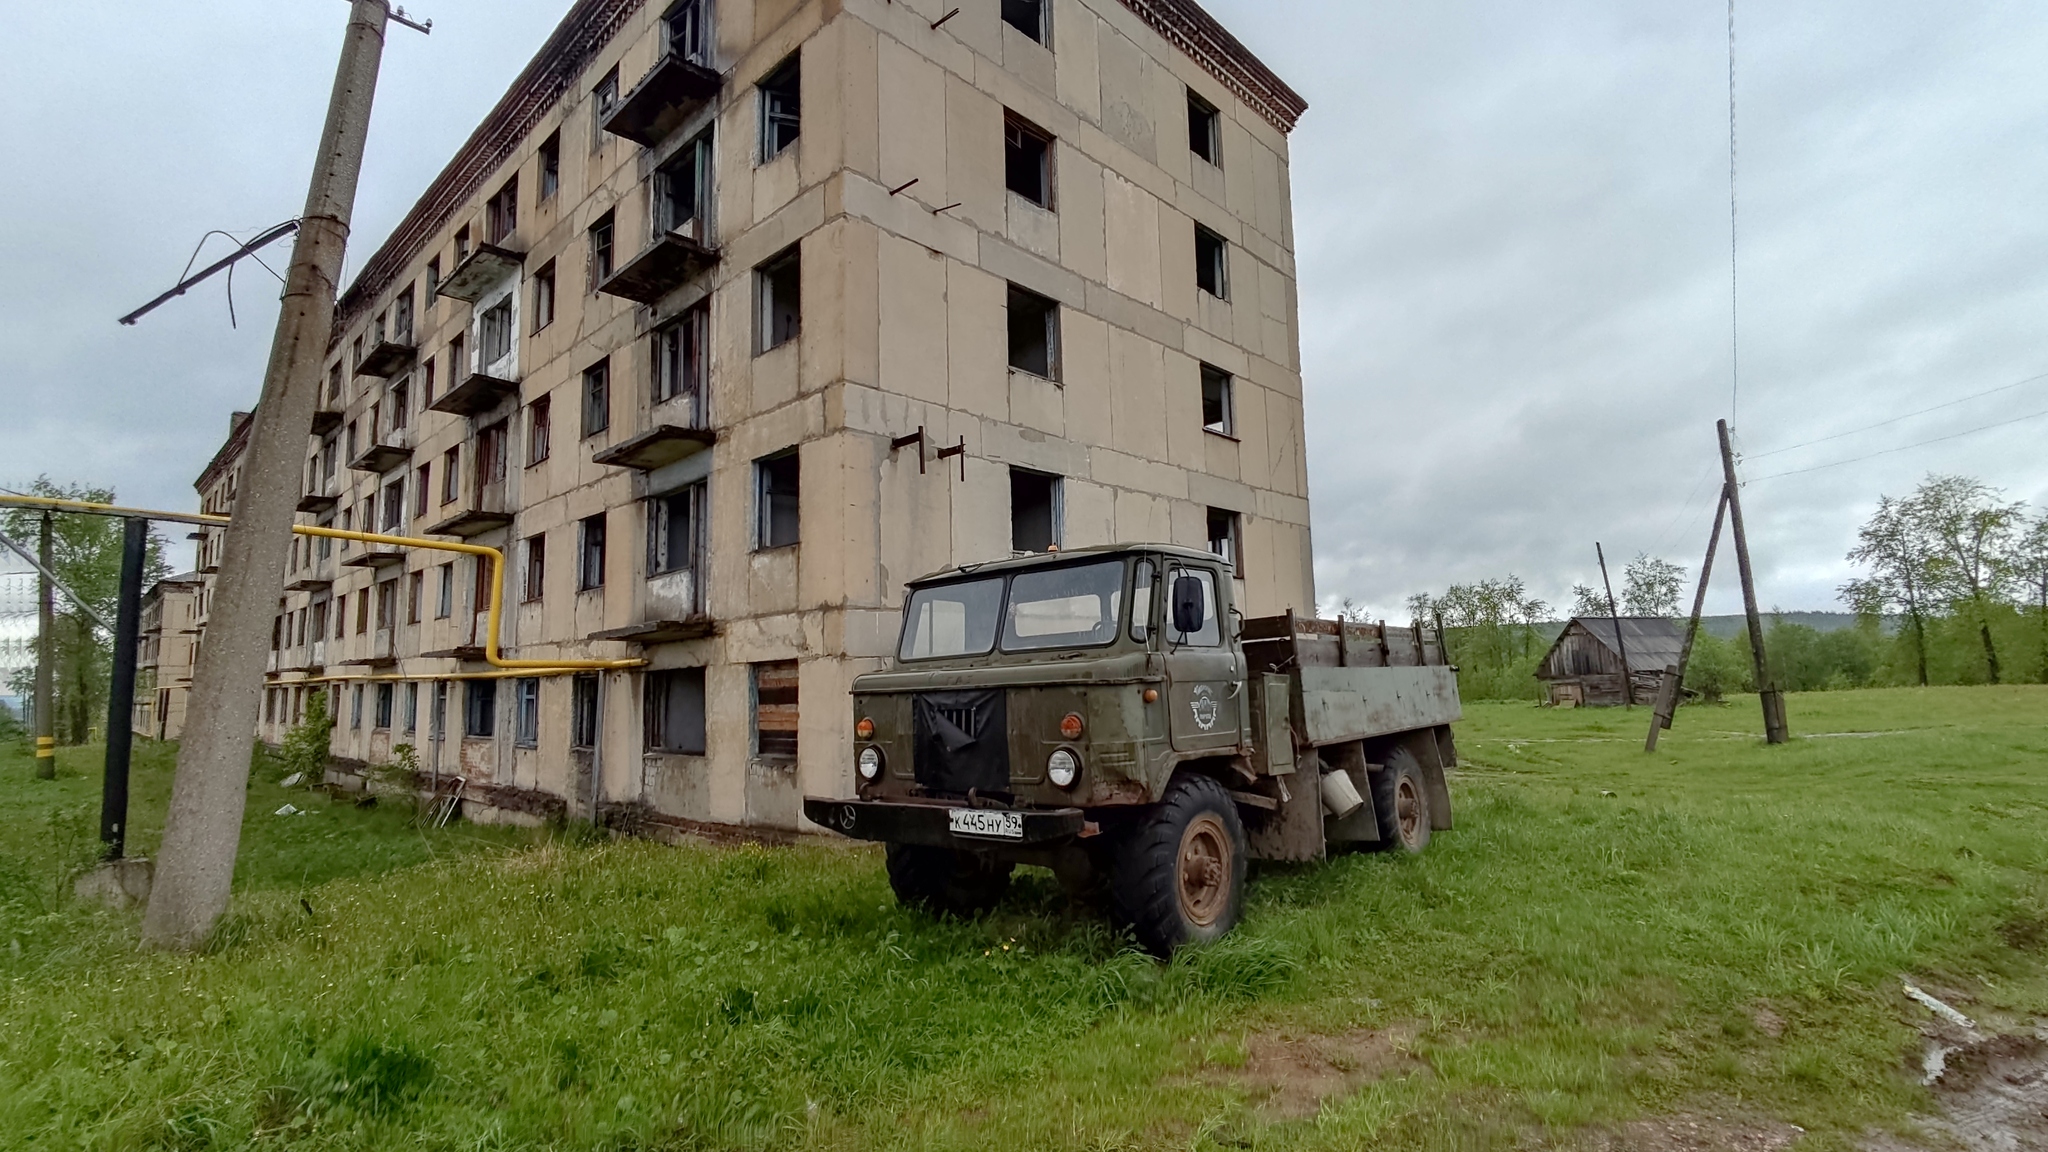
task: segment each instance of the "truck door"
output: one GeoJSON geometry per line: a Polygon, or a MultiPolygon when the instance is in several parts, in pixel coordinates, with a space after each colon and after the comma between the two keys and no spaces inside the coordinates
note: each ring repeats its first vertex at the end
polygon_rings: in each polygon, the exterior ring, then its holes
{"type": "Polygon", "coordinates": [[[1170,565],[1165,586],[1166,610],[1163,615],[1169,709],[1169,730],[1174,749],[1181,752],[1232,751],[1241,743],[1244,705],[1241,657],[1226,635],[1217,588],[1218,576],[1213,568],[1170,565]],[[1200,587],[1200,624],[1184,631],[1178,626],[1193,620],[1176,621],[1176,589],[1200,587]]]}

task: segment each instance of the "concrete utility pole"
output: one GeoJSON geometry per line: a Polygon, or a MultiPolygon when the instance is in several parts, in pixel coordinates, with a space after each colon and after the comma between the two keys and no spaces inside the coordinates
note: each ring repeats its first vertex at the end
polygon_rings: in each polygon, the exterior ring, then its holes
{"type": "Polygon", "coordinates": [[[1790,740],[1783,695],[1770,676],[1740,501],[1728,421],[1717,421],[1718,439],[1724,467],[1725,495],[1744,600],[1748,633],[1751,641],[1755,677],[1761,700],[1767,743],[1782,744],[1790,740]]]}
{"type": "Polygon", "coordinates": [[[124,520],[123,552],[116,619],[101,815],[101,835],[107,859],[120,859],[124,856],[138,654],[140,605],[150,522],[132,517],[124,520]]]}
{"type": "Polygon", "coordinates": [[[199,720],[185,731],[142,935],[146,944],[187,950],[204,945],[227,908],[246,800],[247,782],[262,694],[271,623],[283,590],[304,449],[316,404],[321,365],[330,339],[340,266],[346,244],[390,9],[385,0],[354,0],[284,295],[235,506],[223,546],[208,633],[196,667],[188,714],[199,720]]]}
{"type": "Polygon", "coordinates": [[[53,692],[52,688],[55,657],[54,630],[54,580],[51,574],[53,566],[53,515],[46,510],[41,516],[38,555],[38,652],[34,688],[34,700],[37,777],[44,779],[55,779],[55,750],[53,692]]]}

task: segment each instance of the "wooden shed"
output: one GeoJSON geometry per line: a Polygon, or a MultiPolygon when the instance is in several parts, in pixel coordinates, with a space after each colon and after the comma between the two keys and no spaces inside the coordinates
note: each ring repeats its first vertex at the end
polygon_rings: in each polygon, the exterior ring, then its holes
{"type": "Polygon", "coordinates": [[[1664,668],[1677,663],[1685,634],[1682,622],[1660,617],[1576,617],[1570,621],[1539,665],[1535,676],[1546,684],[1549,704],[1558,705],[1616,706],[1625,703],[1622,687],[1622,647],[1626,648],[1627,665],[1637,704],[1654,702],[1664,668]]]}

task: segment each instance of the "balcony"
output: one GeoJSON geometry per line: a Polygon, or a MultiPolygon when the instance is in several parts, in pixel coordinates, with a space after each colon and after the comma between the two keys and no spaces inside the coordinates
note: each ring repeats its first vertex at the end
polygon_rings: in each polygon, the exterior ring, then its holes
{"type": "Polygon", "coordinates": [[[390,667],[394,666],[399,662],[396,652],[395,629],[390,627],[381,627],[374,631],[370,652],[367,656],[346,660],[341,663],[349,666],[390,667]]]}
{"type": "Polygon", "coordinates": [[[372,544],[365,544],[362,551],[341,562],[347,566],[380,569],[404,565],[407,557],[405,551],[392,545],[372,544]]]}
{"type": "Polygon", "coordinates": [[[303,570],[284,587],[287,592],[319,592],[331,588],[333,581],[332,575],[315,569],[303,570]]]}
{"type": "Polygon", "coordinates": [[[485,658],[485,646],[488,630],[488,611],[478,611],[471,616],[469,633],[464,642],[452,648],[423,652],[421,656],[427,658],[449,658],[470,662],[482,662],[485,658]]]}
{"type": "Polygon", "coordinates": [[[502,248],[492,244],[482,244],[459,263],[437,287],[436,294],[474,304],[480,298],[510,275],[516,274],[523,264],[524,253],[502,248]]]}
{"type": "Polygon", "coordinates": [[[647,304],[654,304],[671,291],[716,266],[720,257],[717,249],[706,245],[688,231],[671,230],[663,233],[649,246],[617,269],[598,286],[600,292],[647,304]]]}
{"type": "Polygon", "coordinates": [[[416,346],[409,341],[386,340],[378,343],[368,351],[356,368],[355,375],[389,379],[412,364],[416,356],[416,346]]]}
{"type": "Polygon", "coordinates": [[[592,458],[596,463],[644,471],[651,471],[688,458],[709,449],[716,442],[716,434],[710,429],[690,428],[667,424],[662,424],[595,453],[592,458]]]}
{"type": "Polygon", "coordinates": [[[600,126],[608,132],[646,147],[654,146],[717,95],[722,84],[718,72],[671,53],[664,55],[630,92],[626,94],[604,118],[600,126]]]}
{"type": "Polygon", "coordinates": [[[496,407],[508,398],[518,396],[519,383],[479,373],[472,373],[458,384],[448,390],[428,406],[430,410],[453,415],[473,417],[496,407]]]}
{"type": "Polygon", "coordinates": [[[326,401],[322,401],[322,407],[314,412],[309,433],[314,436],[324,436],[341,426],[345,414],[337,408],[328,407],[326,401]]]}
{"type": "Polygon", "coordinates": [[[715,622],[703,609],[701,583],[695,571],[685,569],[651,576],[646,584],[639,623],[592,633],[588,639],[631,642],[645,645],[706,638],[716,632],[715,622]]]}
{"type": "Polygon", "coordinates": [[[338,503],[338,487],[337,478],[329,477],[318,482],[314,490],[309,491],[302,496],[296,507],[297,512],[316,515],[324,514],[334,509],[338,503]]]}
{"type": "Polygon", "coordinates": [[[427,535],[449,535],[467,539],[506,527],[514,518],[502,483],[486,485],[479,491],[474,490],[453,514],[426,529],[427,535]]]}
{"type": "Polygon", "coordinates": [[[380,474],[388,472],[407,463],[412,456],[412,438],[410,430],[401,428],[386,431],[348,463],[350,470],[380,474]]]}

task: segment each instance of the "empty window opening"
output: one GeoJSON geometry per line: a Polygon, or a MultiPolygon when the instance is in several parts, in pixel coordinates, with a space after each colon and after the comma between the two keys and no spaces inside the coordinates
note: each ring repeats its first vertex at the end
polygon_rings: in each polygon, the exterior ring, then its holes
{"type": "Polygon", "coordinates": [[[601,513],[579,521],[578,589],[584,591],[601,588],[605,578],[606,541],[606,517],[601,513]]]}
{"type": "Polygon", "coordinates": [[[1005,114],[1004,133],[1006,186],[1012,192],[1042,207],[1052,207],[1051,135],[1012,113],[1005,114]]]}
{"type": "Polygon", "coordinates": [[[799,454],[795,448],[776,455],[758,460],[755,465],[757,486],[758,548],[767,549],[799,543],[799,454]]]}
{"type": "MultiPolygon", "coordinates": [[[[677,322],[653,333],[653,370],[652,393],[655,403],[661,403],[678,398],[701,399],[707,372],[709,304],[700,303],[687,311],[677,322]]],[[[701,416],[692,423],[703,424],[701,416]]]]}
{"type": "Polygon", "coordinates": [[[611,276],[614,270],[614,214],[608,211],[589,229],[590,263],[590,288],[594,292],[600,284],[611,276]]]}
{"type": "Polygon", "coordinates": [[[583,376],[582,436],[586,438],[608,430],[609,425],[609,363],[607,358],[586,369],[583,376]]]}
{"type": "Polygon", "coordinates": [[[777,157],[799,138],[800,130],[800,58],[794,54],[759,83],[761,136],[760,147],[761,159],[764,163],[777,157]]]}
{"type": "Polygon", "coordinates": [[[424,590],[425,574],[424,570],[416,570],[408,574],[407,595],[407,624],[421,624],[424,608],[424,590]]]}
{"type": "Polygon", "coordinates": [[[1045,0],[1001,0],[1001,19],[1035,42],[1046,45],[1049,41],[1048,16],[1049,3],[1045,0]]]}
{"type": "Polygon", "coordinates": [[[408,426],[410,407],[410,377],[408,376],[391,386],[385,407],[390,419],[390,428],[395,431],[404,429],[408,426]]]}
{"type": "Polygon", "coordinates": [[[598,681],[595,675],[582,674],[572,677],[571,694],[571,748],[586,749],[595,747],[598,731],[598,681]]]}
{"type": "Polygon", "coordinates": [[[1202,396],[1202,415],[1204,431],[1234,437],[1234,380],[1230,373],[1204,363],[1200,369],[1202,396]]]}
{"type": "Polygon", "coordinates": [[[646,680],[646,748],[651,751],[673,754],[702,755],[706,752],[705,697],[705,670],[699,667],[648,673],[646,680]]]}
{"type": "Polygon", "coordinates": [[[556,283],[555,264],[551,261],[534,275],[532,293],[533,327],[534,332],[542,331],[554,321],[556,306],[556,283]]]}
{"type": "Polygon", "coordinates": [[[533,401],[528,407],[528,439],[527,466],[531,467],[548,459],[551,449],[551,405],[549,396],[542,396],[533,401]]]}
{"type": "Polygon", "coordinates": [[[380,581],[376,588],[376,626],[381,632],[395,628],[397,621],[399,594],[399,581],[395,578],[387,581],[380,581]]]}
{"type": "Polygon", "coordinates": [[[517,228],[518,184],[516,175],[506,183],[503,188],[486,203],[486,232],[487,242],[495,245],[505,243],[517,228]]]}
{"type": "Polygon", "coordinates": [[[1241,515],[1234,511],[1212,507],[1207,510],[1208,549],[1235,567],[1241,564],[1241,515]]]}
{"type": "Polygon", "coordinates": [[[795,758],[798,753],[798,736],[799,720],[798,665],[795,660],[753,664],[755,719],[755,751],[758,756],[766,758],[795,758]]]}
{"type": "Polygon", "coordinates": [[[425,301],[427,306],[431,308],[437,295],[441,280],[441,258],[437,255],[428,260],[425,272],[425,301]]]}
{"type": "Polygon", "coordinates": [[[801,282],[800,251],[794,246],[756,269],[758,308],[757,346],[760,352],[766,352],[794,339],[800,334],[801,308],[801,282]]]}
{"type": "Polygon", "coordinates": [[[1062,479],[1057,476],[1013,467],[1010,471],[1010,489],[1013,550],[1021,552],[1048,552],[1060,544],[1062,512],[1062,479]]]}
{"type": "Polygon", "coordinates": [[[649,507],[649,545],[648,572],[653,575],[696,570],[700,551],[704,486],[700,483],[676,493],[651,499],[649,507]]]}
{"type": "Polygon", "coordinates": [[[1059,379],[1059,308],[1056,301],[1012,284],[1007,293],[1009,364],[1010,368],[1053,380],[1059,379]]]}
{"type": "Polygon", "coordinates": [[[376,686],[373,727],[380,730],[387,730],[391,727],[394,712],[395,686],[389,683],[381,683],[376,686]]]}
{"type": "Polygon", "coordinates": [[[539,182],[539,200],[546,201],[556,195],[560,187],[560,133],[558,129],[546,138],[539,147],[538,156],[539,182]]]}
{"type": "Polygon", "coordinates": [[[460,496],[460,446],[455,446],[445,451],[442,460],[442,479],[441,504],[453,503],[460,496]]]}
{"type": "Polygon", "coordinates": [[[471,366],[467,352],[467,337],[461,333],[450,338],[447,352],[449,371],[449,380],[451,385],[458,384],[465,380],[471,372],[471,366]]]}
{"type": "Polygon", "coordinates": [[[545,582],[545,534],[537,534],[526,539],[525,543],[523,593],[523,602],[539,602],[543,597],[545,582]]]}
{"type": "Polygon", "coordinates": [[[460,265],[470,254],[472,244],[470,226],[466,224],[457,229],[454,239],[456,264],[460,265]]]}
{"type": "Polygon", "coordinates": [[[485,738],[495,735],[496,723],[497,682],[490,680],[473,680],[466,683],[464,735],[473,738],[485,738]]]}
{"type": "Polygon", "coordinates": [[[711,63],[711,25],[709,0],[687,0],[672,9],[664,19],[668,52],[687,61],[708,67],[711,63]]]}
{"type": "Polygon", "coordinates": [[[388,534],[397,534],[404,528],[406,516],[405,493],[405,482],[402,477],[383,488],[381,499],[381,529],[388,534]]]}
{"type": "Polygon", "coordinates": [[[454,563],[450,562],[439,566],[438,573],[437,603],[435,615],[437,619],[446,619],[452,616],[454,580],[454,563]]]}
{"type": "Polygon", "coordinates": [[[655,226],[658,232],[680,232],[702,242],[710,236],[702,218],[712,199],[712,170],[713,154],[710,134],[706,133],[685,145],[657,171],[655,187],[655,226]]]}
{"type": "Polygon", "coordinates": [[[362,728],[363,715],[364,686],[359,684],[352,688],[351,720],[350,725],[353,730],[362,728]]]}
{"type": "Polygon", "coordinates": [[[395,299],[393,306],[393,338],[398,343],[408,345],[413,344],[414,314],[414,292],[412,283],[408,283],[395,299]]]}
{"type": "Polygon", "coordinates": [[[516,696],[514,741],[517,746],[530,748],[537,747],[539,734],[539,702],[540,682],[538,678],[521,678],[516,681],[516,696]]]}
{"type": "Polygon", "coordinates": [[[594,121],[592,136],[592,151],[604,142],[606,134],[603,129],[603,122],[618,105],[620,93],[619,71],[615,64],[592,90],[592,102],[594,121]]]}
{"type": "Polygon", "coordinates": [[[402,710],[403,730],[408,733],[416,732],[417,724],[419,693],[419,683],[406,683],[405,688],[404,704],[402,710]]]}
{"type": "Polygon", "coordinates": [[[514,336],[514,310],[511,297],[507,296],[483,312],[478,321],[478,341],[481,364],[488,366],[507,358],[512,352],[514,336]]]}
{"type": "Polygon", "coordinates": [[[1216,108],[1190,90],[1187,97],[1189,140],[1190,149],[1196,156],[1212,165],[1221,166],[1220,114],[1216,108]]]}
{"type": "Polygon", "coordinates": [[[478,431],[476,451],[477,489],[480,496],[483,489],[502,484],[507,477],[508,437],[508,420],[501,420],[478,431]]]}
{"type": "Polygon", "coordinates": [[[1195,230],[1196,269],[1198,288],[1219,299],[1228,299],[1227,260],[1228,244],[1222,237],[1198,224],[1195,230]]]}

